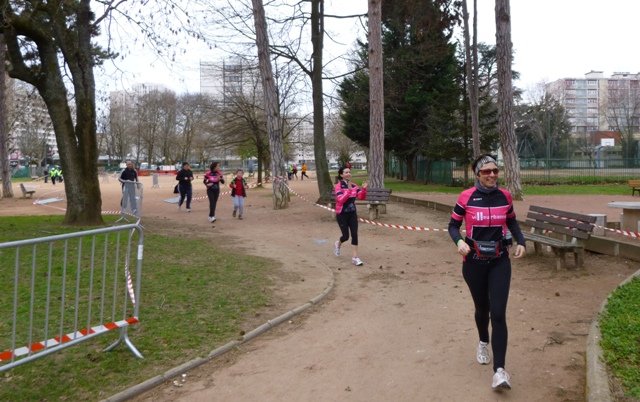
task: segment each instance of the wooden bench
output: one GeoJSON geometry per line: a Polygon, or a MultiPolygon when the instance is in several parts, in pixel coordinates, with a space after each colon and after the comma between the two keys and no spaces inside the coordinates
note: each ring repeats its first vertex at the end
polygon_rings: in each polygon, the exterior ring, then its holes
{"type": "Polygon", "coordinates": [[[23,183],[20,183],[20,188],[22,192],[23,196],[22,198],[32,198],[32,197],[36,190],[33,188],[25,186],[23,183]]]}
{"type": "MultiPolygon", "coordinates": [[[[356,204],[367,204],[369,212],[369,219],[372,220],[378,219],[380,213],[386,213],[386,205],[389,200],[392,190],[383,188],[367,188],[367,194],[365,200],[356,199],[356,204]]],[[[331,207],[335,209],[335,193],[331,192],[331,207]]]]}
{"type": "Polygon", "coordinates": [[[628,184],[631,188],[632,192],[632,196],[634,196],[636,192],[640,195],[640,179],[636,179],[634,180],[630,180],[629,179],[628,184]]]}
{"type": "Polygon", "coordinates": [[[584,263],[584,242],[590,237],[597,217],[531,205],[529,209],[526,222],[531,228],[531,232],[523,233],[526,240],[533,241],[535,253],[540,253],[542,245],[550,246],[556,256],[556,269],[560,270],[566,266],[565,257],[566,252],[574,253],[575,267],[582,267],[584,263]]]}

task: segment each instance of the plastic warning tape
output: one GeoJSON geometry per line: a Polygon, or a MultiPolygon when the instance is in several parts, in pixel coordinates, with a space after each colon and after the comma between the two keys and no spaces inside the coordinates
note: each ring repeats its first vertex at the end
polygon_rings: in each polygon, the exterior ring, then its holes
{"type": "MultiPolygon", "coordinates": [[[[357,219],[361,222],[369,224],[376,226],[389,228],[403,230],[413,231],[436,232],[448,232],[448,229],[430,228],[417,226],[394,224],[390,224],[377,222],[366,219],[360,217],[357,219]]],[[[293,194],[307,202],[311,204],[324,209],[336,213],[335,209],[331,208],[327,206],[312,202],[307,199],[303,196],[299,194],[288,186],[287,187],[293,194]]],[[[465,229],[460,229],[463,231],[465,229]]]]}
{"type": "Polygon", "coordinates": [[[623,230],[619,229],[614,229],[597,225],[593,225],[599,228],[603,228],[605,230],[624,235],[633,238],[637,240],[640,240],[640,232],[636,232],[623,230]]]}
{"type": "MultiPolygon", "coordinates": [[[[208,198],[207,194],[206,193],[203,195],[199,195],[192,198],[193,201],[198,201],[203,200],[208,198]]],[[[254,188],[260,186],[261,186],[262,183],[251,183],[247,186],[250,188],[254,188]]],[[[226,195],[231,193],[231,190],[223,192],[222,192],[218,195],[221,196],[226,195]]]]}
{"type": "MultiPolygon", "coordinates": [[[[610,228],[599,225],[598,225],[593,224],[594,228],[598,228],[603,229],[610,232],[620,234],[629,237],[633,239],[640,240],[640,232],[629,231],[625,230],[617,229],[610,228]]],[[[575,222],[577,221],[574,219],[563,217],[559,217],[555,215],[551,214],[546,214],[544,215],[551,216],[565,220],[567,220],[575,222]]]]}
{"type": "Polygon", "coordinates": [[[130,317],[123,320],[103,324],[87,329],[85,328],[75,332],[69,333],[60,337],[55,337],[48,340],[34,343],[29,346],[20,347],[14,350],[7,350],[0,353],[0,361],[8,361],[19,357],[37,352],[56,346],[61,345],[80,338],[91,335],[95,335],[116,329],[139,323],[139,319],[136,317],[130,317]]]}

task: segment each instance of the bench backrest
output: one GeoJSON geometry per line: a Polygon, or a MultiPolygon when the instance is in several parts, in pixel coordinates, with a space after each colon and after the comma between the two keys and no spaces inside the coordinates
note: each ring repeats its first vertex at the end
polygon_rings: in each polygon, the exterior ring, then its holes
{"type": "Polygon", "coordinates": [[[31,189],[27,189],[23,183],[20,183],[20,186],[23,193],[35,192],[35,190],[31,189]]]}
{"type": "MultiPolygon", "coordinates": [[[[366,201],[379,202],[385,202],[389,200],[392,190],[383,188],[367,188],[366,201]]],[[[335,192],[331,192],[331,201],[335,203],[335,192]]]]}
{"type": "Polygon", "coordinates": [[[580,239],[588,239],[593,229],[597,217],[593,216],[564,211],[532,205],[529,209],[526,223],[537,229],[547,230],[566,235],[580,239]]]}
{"type": "Polygon", "coordinates": [[[367,192],[366,199],[368,201],[388,201],[391,193],[392,191],[391,189],[379,188],[367,188],[367,192]]]}
{"type": "Polygon", "coordinates": [[[628,182],[629,186],[634,187],[640,187],[640,179],[635,179],[633,180],[629,180],[628,182]]]}

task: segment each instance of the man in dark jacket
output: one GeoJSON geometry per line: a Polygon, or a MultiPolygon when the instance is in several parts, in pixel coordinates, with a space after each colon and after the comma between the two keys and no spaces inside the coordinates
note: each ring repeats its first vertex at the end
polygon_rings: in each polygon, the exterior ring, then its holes
{"type": "Polygon", "coordinates": [[[135,169],[132,161],[128,160],[126,163],[126,168],[122,172],[119,179],[122,185],[123,197],[120,205],[124,208],[126,208],[128,203],[133,214],[137,216],[136,188],[138,181],[138,175],[135,169]]]}

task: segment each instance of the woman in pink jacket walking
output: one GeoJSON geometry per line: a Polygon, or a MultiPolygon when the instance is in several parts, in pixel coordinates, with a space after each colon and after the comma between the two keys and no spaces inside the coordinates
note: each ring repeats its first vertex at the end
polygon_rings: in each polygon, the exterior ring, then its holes
{"type": "Polygon", "coordinates": [[[341,248],[341,244],[347,241],[351,234],[352,254],[352,263],[357,266],[362,266],[363,262],[358,256],[358,220],[355,202],[356,199],[365,200],[367,191],[367,183],[363,182],[362,187],[358,187],[356,184],[351,182],[351,169],[347,167],[341,167],[338,172],[338,182],[335,186],[334,190],[336,197],[336,218],[341,231],[341,237],[334,243],[334,254],[340,257],[341,248]]]}

